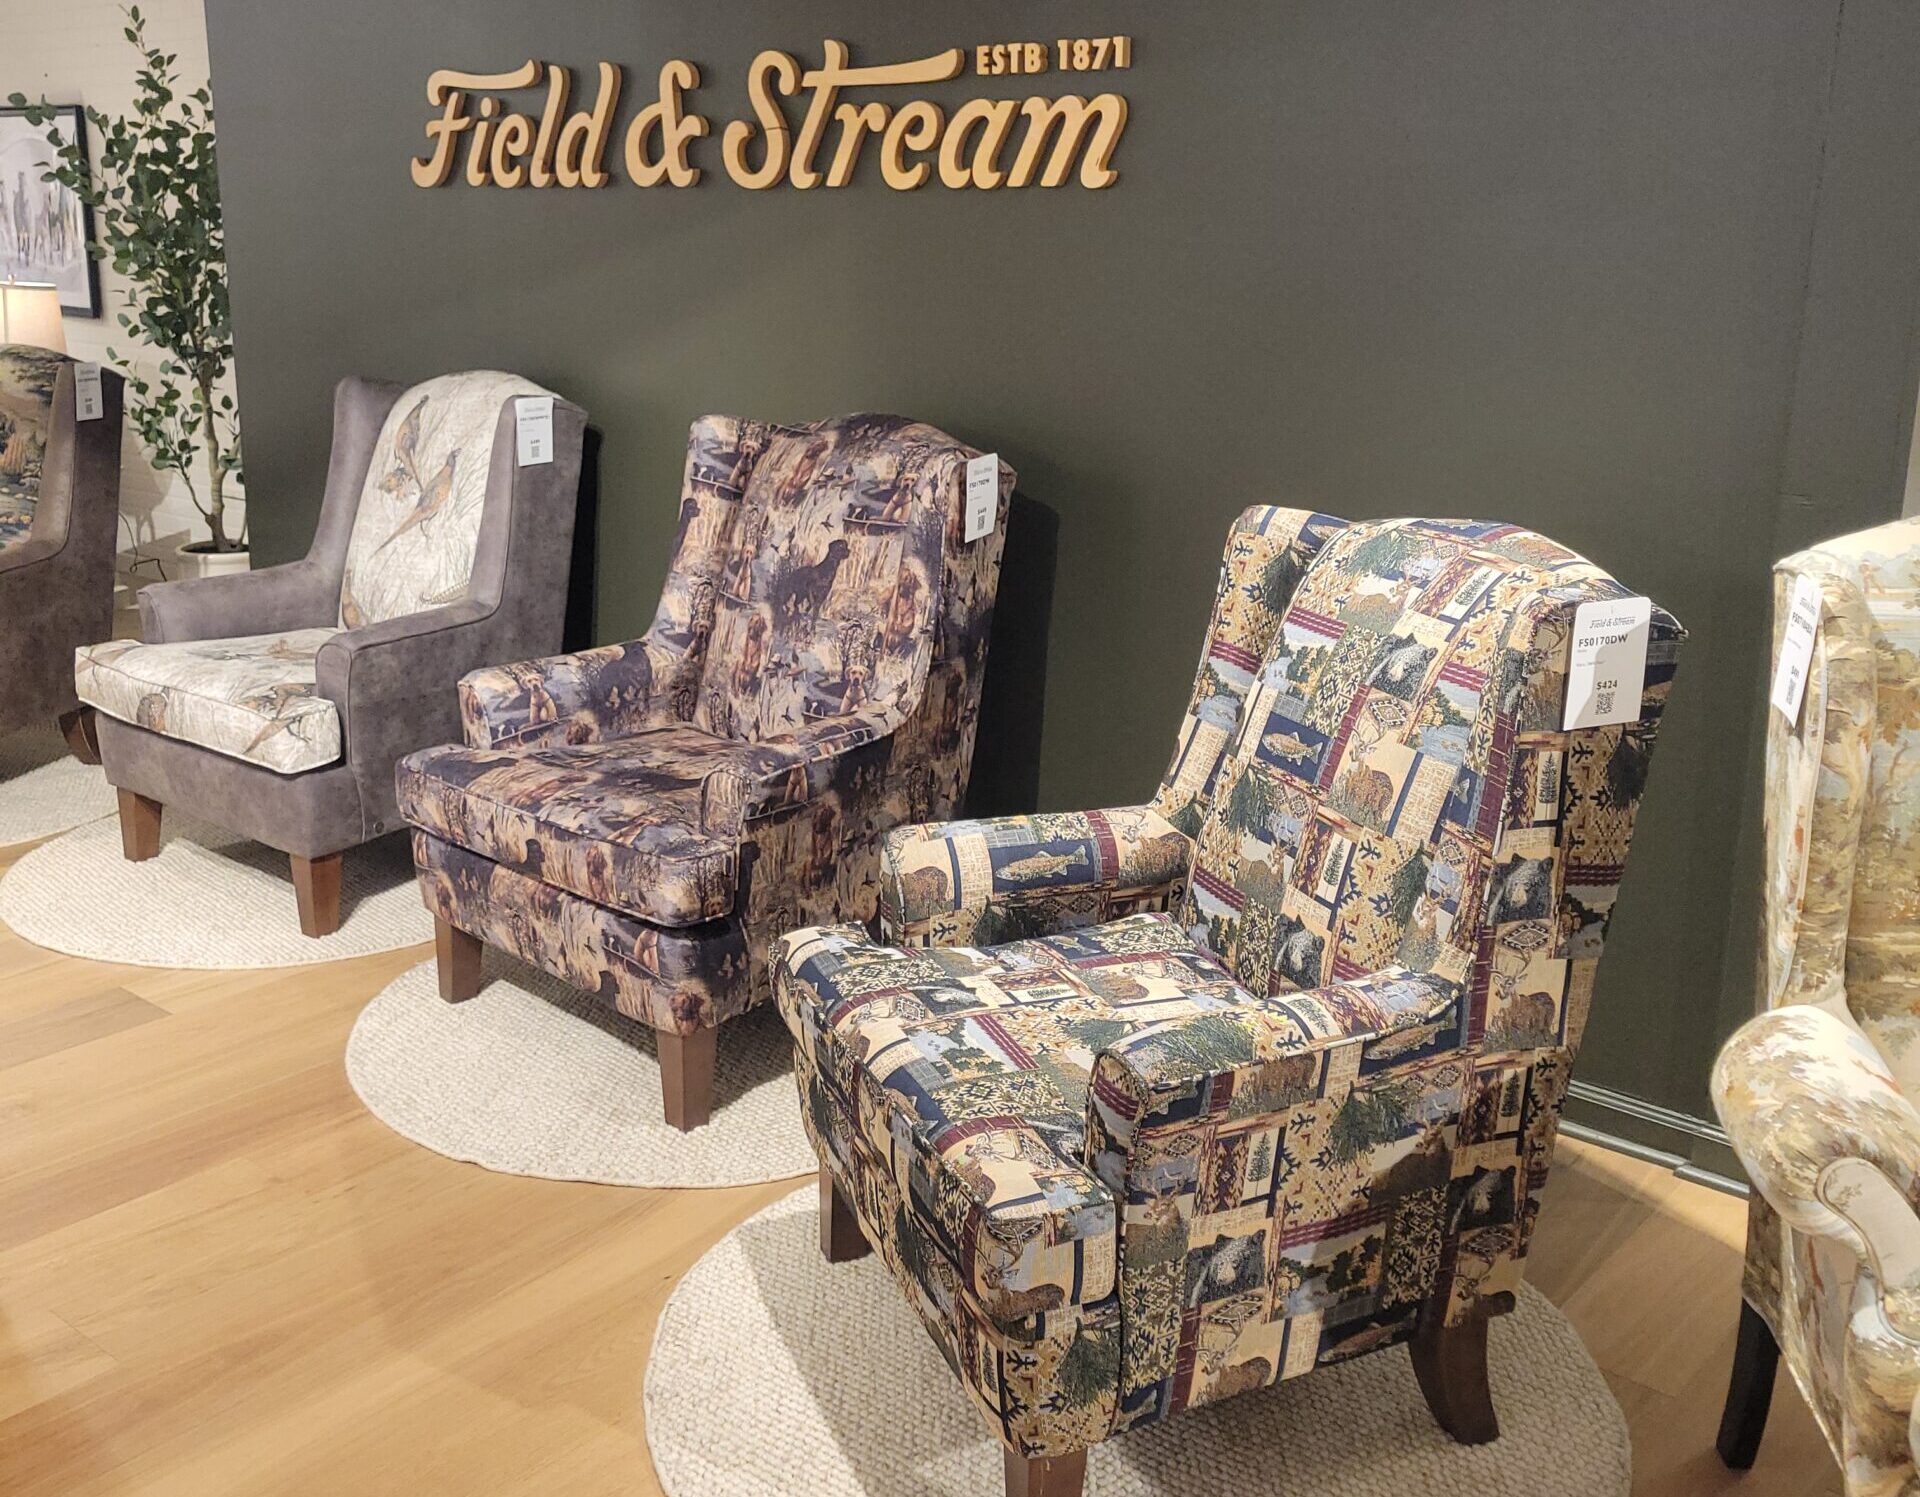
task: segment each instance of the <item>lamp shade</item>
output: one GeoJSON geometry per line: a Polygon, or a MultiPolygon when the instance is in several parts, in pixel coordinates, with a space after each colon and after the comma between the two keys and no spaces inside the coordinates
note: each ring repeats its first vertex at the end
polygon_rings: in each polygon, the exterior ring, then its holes
{"type": "Polygon", "coordinates": [[[0,281],[0,344],[26,344],[65,353],[66,349],[58,288],[51,284],[0,281]]]}

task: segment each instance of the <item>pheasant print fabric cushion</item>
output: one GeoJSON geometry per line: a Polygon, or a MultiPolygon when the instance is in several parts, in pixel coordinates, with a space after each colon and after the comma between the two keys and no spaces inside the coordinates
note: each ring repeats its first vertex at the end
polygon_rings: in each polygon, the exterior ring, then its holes
{"type": "Polygon", "coordinates": [[[22,538],[30,531],[51,423],[54,388],[61,368],[69,361],[57,352],[23,345],[0,345],[0,547],[22,538]]]}
{"type": "Polygon", "coordinates": [[[321,647],[340,631],[318,628],[268,635],[148,645],[123,638],[81,648],[76,655],[76,690],[80,700],[117,719],[288,775],[334,763],[343,752],[340,724],[335,704],[316,693],[316,660],[321,647]]]}
{"type": "Polygon", "coordinates": [[[516,375],[487,371],[441,376],[412,387],[395,403],[376,442],[349,543],[340,604],[340,626],[357,628],[459,601],[467,595],[489,479],[494,438],[502,407],[516,396],[550,393],[516,375]]]}

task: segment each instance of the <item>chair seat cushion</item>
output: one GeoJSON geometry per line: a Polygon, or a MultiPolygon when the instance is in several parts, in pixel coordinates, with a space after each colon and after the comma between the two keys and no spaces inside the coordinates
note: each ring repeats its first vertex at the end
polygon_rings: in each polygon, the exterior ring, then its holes
{"type": "Polygon", "coordinates": [[[276,634],[154,644],[118,639],[78,648],[75,663],[76,692],[80,700],[117,719],[284,774],[292,774],[332,764],[342,756],[342,737],[337,707],[316,691],[316,658],[322,646],[341,631],[331,628],[313,628],[276,634]]]}
{"type": "Polygon", "coordinates": [[[1163,915],[1138,915],[1095,927],[989,948],[898,949],[877,945],[849,928],[797,932],[776,958],[776,994],[821,1087],[845,1115],[834,1126],[851,1130],[904,1187],[913,1230],[948,1257],[988,1314],[1003,1318],[1102,1299],[1114,1288],[1116,1215],[1112,1195],[1083,1164],[1087,1090],[1095,1056],[1131,1033],[1164,1019],[1256,1003],[1216,960],[1163,915]]]}
{"type": "Polygon", "coordinates": [[[780,752],[678,723],[599,743],[494,749],[447,745],[411,755],[399,765],[400,809],[411,823],[448,841],[598,903],[664,926],[680,927],[728,915],[735,909],[745,789],[768,765],[782,760],[780,752]]]}

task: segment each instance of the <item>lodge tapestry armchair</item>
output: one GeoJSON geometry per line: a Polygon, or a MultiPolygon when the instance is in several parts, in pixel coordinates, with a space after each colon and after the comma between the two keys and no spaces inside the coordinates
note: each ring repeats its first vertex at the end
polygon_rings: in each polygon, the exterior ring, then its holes
{"type": "Polygon", "coordinates": [[[1778,663],[1797,591],[1815,626],[1802,700],[1793,719],[1769,706],[1765,781],[1764,1011],[1730,1037],[1713,1071],[1713,1100],[1753,1184],[1737,1356],[1719,1438],[1721,1458],[1738,1469],[1755,1461],[1780,1351],[1833,1450],[1849,1497],[1887,1497],[1920,1489],[1920,1219],[1920,783],[1920,520],[1905,520],[1823,543],[1775,567],[1775,659],[1778,663]]]}
{"type": "Polygon", "coordinates": [[[248,573],[148,586],[139,594],[144,638],[90,644],[71,662],[79,697],[94,711],[107,778],[118,788],[124,855],[141,861],[158,853],[162,807],[174,804],[289,854],[301,928],[312,937],[339,926],[341,855],[361,843],[399,828],[393,765],[406,752],[458,735],[458,680],[477,667],[561,644],[585,418],[579,407],[554,399],[552,461],[520,467],[516,452],[517,402],[553,398],[518,376],[489,371],[445,375],[411,387],[349,377],[335,391],[332,454],[315,538],[305,559],[248,573]]]}
{"type": "Polygon", "coordinates": [[[74,361],[52,351],[21,345],[0,345],[0,735],[41,720],[58,721],[74,751],[88,762],[97,762],[97,749],[85,729],[74,692],[72,661],[75,648],[110,636],[113,622],[124,381],[109,369],[101,371],[101,411],[98,419],[78,420],[74,361]]]}
{"type": "Polygon", "coordinates": [[[460,685],[466,742],[410,756],[398,776],[424,897],[437,922],[442,996],[457,1002],[479,990],[481,947],[495,945],[582,988],[657,1031],[666,1118],[682,1130],[701,1126],[711,1114],[717,1027],[768,997],[767,945],[777,933],[810,921],[873,918],[881,833],[900,823],[954,812],[967,783],[1013,472],[1001,464],[992,533],[964,540],[965,467],[978,454],[932,427],[895,416],[863,415],[793,427],[713,415],[693,424],[669,572],[652,628],[636,641],[479,672],[460,685]]]}
{"type": "Polygon", "coordinates": [[[1512,1307],[1682,631],[1653,608],[1644,686],[1626,723],[1563,731],[1574,609],[1627,595],[1607,574],[1551,541],[1508,524],[1411,520],[1359,524],[1283,509],[1254,509],[1233,526],[1204,655],[1172,764],[1152,803],[1124,810],[911,827],[888,840],[882,941],[846,926],[791,932],[775,949],[775,993],[793,1034],[805,1122],[821,1162],[822,1248],[834,1259],[875,1247],[1004,1445],[1009,1493],[1077,1493],[1088,1447],[1117,1432],[1405,1340],[1439,1423],[1463,1442],[1495,1437],[1485,1366],[1487,1318],[1512,1307]]]}

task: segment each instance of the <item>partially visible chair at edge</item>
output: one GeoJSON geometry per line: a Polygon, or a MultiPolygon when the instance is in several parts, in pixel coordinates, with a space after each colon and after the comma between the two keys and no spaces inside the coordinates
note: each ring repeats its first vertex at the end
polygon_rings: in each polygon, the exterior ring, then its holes
{"type": "Polygon", "coordinates": [[[137,862],[157,854],[162,808],[171,804],[289,853],[301,930],[316,937],[338,928],[342,853],[398,827],[393,768],[402,754],[458,735],[458,679],[478,667],[560,645],[586,415],[576,405],[554,399],[552,460],[520,467],[516,452],[517,403],[551,395],[510,373],[472,372],[440,376],[411,387],[350,377],[335,392],[332,454],[315,538],[304,560],[243,574],[152,585],[140,592],[144,641],[118,640],[82,647],[72,664],[80,700],[98,711],[99,744],[108,779],[118,788],[124,856],[137,862]]]}
{"type": "Polygon", "coordinates": [[[72,661],[74,649],[112,634],[119,496],[123,385],[120,375],[102,369],[99,418],[79,421],[74,360],[52,351],[21,345],[0,345],[0,734],[11,733],[37,720],[58,721],[72,750],[89,764],[99,760],[74,692],[72,661]]]}
{"type": "Polygon", "coordinates": [[[666,1120],[685,1131],[707,1122],[712,1106],[717,1027],[769,997],[766,957],[772,937],[805,921],[872,918],[881,833],[900,823],[954,812],[967,784],[1013,473],[1000,465],[992,533],[964,538],[965,473],[975,452],[934,428],[896,416],[862,415],[793,427],[713,415],[693,424],[667,581],[651,629],[639,640],[473,674],[460,687],[467,743],[414,754],[400,766],[401,809],[412,824],[422,893],[438,924],[441,994],[456,1002],[479,991],[482,944],[497,946],[585,990],[657,1031],[666,1120]]]}
{"type": "Polygon", "coordinates": [[[1920,1110],[1920,676],[1920,520],[1905,520],[1825,542],[1781,561],[1775,569],[1774,659],[1779,662],[1797,592],[1814,633],[1796,716],[1769,705],[1765,779],[1764,1010],[1727,1040],[1712,1075],[1715,1106],[1753,1183],[1737,1352],[1717,1445],[1727,1466],[1751,1467],[1763,1434],[1780,1351],[1835,1455],[1848,1497],[1887,1497],[1920,1489],[1920,1110]]]}
{"type": "Polygon", "coordinates": [[[883,856],[881,942],[852,927],[798,930],[776,944],[773,983],[796,1047],[803,1116],[819,1157],[822,1250],[836,1261],[875,1247],[1002,1443],[1010,1497],[1077,1494],[1088,1448],[1115,1433],[1403,1341],[1437,1422],[1459,1442],[1480,1443],[1498,1434],[1487,1382],[1487,1319],[1513,1308],[1682,630],[1653,607],[1647,666],[1610,725],[1563,730],[1575,609],[1629,595],[1602,570],[1548,539],[1511,525],[1431,519],[1355,524],[1290,510],[1252,509],[1233,527],[1199,675],[1171,767],[1150,804],[1109,811],[963,822],[896,831],[883,856]]]}

